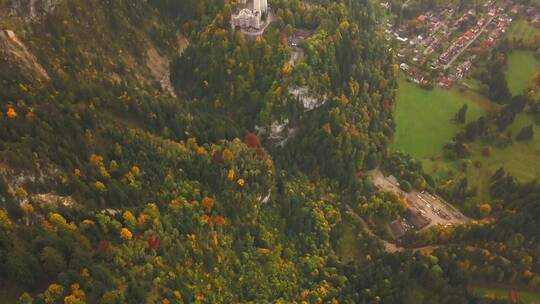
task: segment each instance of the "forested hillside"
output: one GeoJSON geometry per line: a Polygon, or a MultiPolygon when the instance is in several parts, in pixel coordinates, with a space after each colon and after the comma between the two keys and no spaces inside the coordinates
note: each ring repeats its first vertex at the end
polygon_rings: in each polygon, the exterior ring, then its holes
{"type": "MultiPolygon", "coordinates": [[[[394,129],[392,110],[396,94],[398,69],[377,24],[378,7],[366,0],[315,1],[270,0],[276,19],[261,36],[254,39],[230,28],[229,19],[237,4],[229,1],[165,0],[62,0],[37,11],[36,17],[27,14],[33,1],[1,1],[0,73],[0,303],[497,303],[488,299],[478,299],[468,291],[469,271],[456,266],[462,256],[450,255],[445,247],[431,253],[406,250],[390,253],[352,210],[363,205],[362,217],[393,219],[405,211],[402,200],[394,194],[377,192],[372,179],[363,173],[390,161],[396,164],[387,170],[415,171],[414,178],[424,176],[419,167],[401,167],[399,157],[388,155],[388,145],[394,129]],[[290,37],[299,28],[313,33],[300,44],[306,55],[292,65],[290,37]],[[299,87],[314,93],[321,101],[317,108],[307,109],[293,92],[299,87]],[[276,123],[283,122],[286,135],[277,142],[272,132],[276,123]],[[343,253],[343,245],[355,248],[353,253],[343,253]],[[18,10],[5,13],[16,2],[18,10]]],[[[538,188],[537,184],[521,186],[502,173],[493,183],[511,182],[516,192],[499,193],[509,224],[515,218],[524,224],[501,233],[475,241],[484,243],[520,235],[531,252],[537,245],[537,233],[527,213],[537,207],[522,204],[526,187],[538,188]]],[[[455,233],[455,240],[466,240],[477,228],[455,233]]],[[[540,264],[536,256],[528,269],[534,278],[540,264]]]]}

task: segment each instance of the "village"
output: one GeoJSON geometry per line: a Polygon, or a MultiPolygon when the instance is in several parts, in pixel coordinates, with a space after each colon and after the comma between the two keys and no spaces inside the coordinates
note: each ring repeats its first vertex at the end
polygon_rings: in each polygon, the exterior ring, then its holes
{"type": "MultiPolygon", "coordinates": [[[[519,18],[527,18],[533,26],[540,27],[540,13],[536,7],[514,4],[509,1],[501,1],[489,0],[475,8],[459,14],[456,2],[438,11],[427,11],[416,18],[398,26],[388,22],[384,25],[387,40],[391,43],[401,68],[409,80],[423,87],[439,86],[443,88],[448,88],[464,79],[477,58],[477,52],[488,49],[493,48],[509,29],[513,22],[519,18]]],[[[381,3],[382,8],[388,10],[388,3],[381,3]]]]}

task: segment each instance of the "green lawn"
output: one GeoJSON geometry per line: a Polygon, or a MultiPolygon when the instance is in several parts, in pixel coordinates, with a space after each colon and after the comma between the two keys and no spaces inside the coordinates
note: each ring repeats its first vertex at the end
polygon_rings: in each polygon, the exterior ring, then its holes
{"type": "Polygon", "coordinates": [[[510,146],[503,148],[494,148],[490,157],[485,157],[481,155],[481,149],[485,146],[480,143],[475,143],[471,146],[473,153],[471,161],[481,161],[481,168],[470,167],[467,171],[470,180],[478,186],[481,199],[488,199],[488,179],[499,167],[504,166],[507,172],[519,180],[523,182],[529,181],[536,178],[540,178],[540,127],[534,124],[533,119],[527,115],[521,113],[509,129],[511,130],[514,137],[523,127],[533,123],[535,135],[533,139],[528,142],[522,142],[516,141],[510,146]]]}
{"type": "Polygon", "coordinates": [[[400,85],[397,105],[395,111],[395,119],[397,128],[392,146],[393,149],[406,152],[418,159],[424,159],[441,154],[443,146],[463,127],[456,124],[451,121],[454,116],[461,106],[466,103],[470,106],[467,115],[468,120],[476,119],[484,113],[483,108],[475,101],[468,96],[464,96],[456,90],[446,90],[438,88],[431,90],[425,90],[420,88],[416,84],[400,79],[399,85],[400,85]]]}
{"type": "Polygon", "coordinates": [[[537,72],[540,72],[540,62],[534,56],[532,51],[515,51],[510,54],[508,64],[508,69],[506,73],[507,82],[510,90],[513,95],[519,94],[529,86],[532,75],[537,72]]]}
{"type": "Polygon", "coordinates": [[[481,152],[485,145],[484,143],[478,141],[469,145],[473,154],[467,160],[453,161],[448,161],[441,158],[426,158],[422,159],[423,164],[425,171],[435,177],[443,179],[449,176],[451,172],[461,172],[468,178],[470,187],[478,187],[478,194],[477,198],[481,201],[489,200],[489,179],[499,167],[504,166],[505,170],[520,181],[525,182],[536,178],[540,178],[540,126],[534,125],[532,117],[525,114],[520,114],[510,128],[513,137],[525,126],[533,123],[535,135],[533,139],[529,142],[522,142],[516,141],[510,146],[503,148],[493,147],[490,157],[484,157],[481,152]],[[466,169],[463,169],[462,163],[467,163],[466,169]],[[479,167],[475,166],[475,163],[480,163],[479,167]]]}
{"type": "Polygon", "coordinates": [[[480,151],[486,145],[478,141],[470,145],[473,154],[468,160],[448,161],[442,158],[442,147],[463,127],[450,121],[464,102],[470,106],[466,117],[468,121],[475,119],[486,112],[485,100],[470,92],[461,93],[456,90],[445,90],[437,88],[431,91],[421,89],[416,84],[407,82],[401,78],[397,104],[395,111],[396,131],[392,145],[392,149],[409,153],[417,159],[422,161],[425,171],[435,177],[444,179],[453,172],[461,172],[468,177],[470,185],[478,187],[478,200],[489,200],[489,179],[500,166],[504,166],[507,171],[521,181],[528,181],[540,177],[540,127],[534,125],[532,117],[521,113],[509,129],[514,136],[525,126],[533,124],[535,133],[533,140],[529,142],[516,142],[505,148],[494,147],[490,157],[484,157],[480,151]],[[463,170],[462,163],[467,163],[467,167],[463,170]],[[473,164],[480,163],[478,167],[473,164]]]}
{"type": "MultiPolygon", "coordinates": [[[[493,295],[497,298],[506,300],[509,299],[509,290],[505,288],[495,288],[475,287],[473,289],[475,293],[481,296],[488,295],[493,295]]],[[[522,303],[529,304],[540,304],[540,294],[538,293],[529,292],[521,291],[517,291],[518,300],[522,303]]]]}

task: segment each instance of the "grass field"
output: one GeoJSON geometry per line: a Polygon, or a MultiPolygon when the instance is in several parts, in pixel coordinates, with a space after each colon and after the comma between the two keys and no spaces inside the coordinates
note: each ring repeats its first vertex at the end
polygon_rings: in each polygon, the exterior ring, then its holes
{"type": "Polygon", "coordinates": [[[343,233],[341,238],[336,249],[337,254],[346,262],[358,261],[362,258],[362,254],[357,236],[358,231],[356,229],[355,225],[346,219],[343,226],[343,233]]]}
{"type": "Polygon", "coordinates": [[[471,178],[469,179],[476,182],[482,198],[487,198],[488,184],[488,179],[499,167],[504,166],[507,172],[521,181],[525,182],[536,178],[540,178],[540,127],[534,124],[533,119],[525,114],[521,114],[509,129],[512,131],[513,137],[524,127],[530,124],[534,125],[535,136],[530,142],[524,142],[514,141],[514,143],[508,147],[502,148],[494,148],[491,156],[487,158],[481,155],[481,150],[484,146],[480,143],[476,143],[472,145],[473,154],[471,158],[472,161],[480,161],[482,165],[480,168],[470,168],[468,174],[471,178]]]}
{"type": "Polygon", "coordinates": [[[485,112],[478,103],[454,90],[445,90],[438,88],[429,91],[419,88],[416,84],[400,79],[400,86],[398,100],[395,112],[396,114],[395,120],[397,124],[397,128],[392,147],[393,149],[406,152],[418,159],[424,159],[440,154],[444,145],[461,129],[461,126],[456,124],[451,121],[454,116],[461,106],[466,103],[470,106],[467,115],[468,120],[476,119],[485,112]]]}
{"type": "MultiPolygon", "coordinates": [[[[497,299],[509,300],[509,292],[507,288],[495,288],[475,287],[473,289],[475,293],[481,296],[488,295],[494,295],[497,299]]],[[[517,291],[518,300],[522,303],[529,304],[540,304],[540,294],[531,292],[517,291]]]]}
{"type": "MultiPolygon", "coordinates": [[[[468,177],[470,187],[478,187],[478,194],[477,198],[481,201],[489,200],[489,179],[499,167],[504,166],[505,170],[520,181],[525,182],[536,178],[540,178],[540,126],[534,125],[535,137],[529,142],[520,142],[516,141],[510,146],[503,148],[493,147],[490,157],[483,157],[481,151],[486,145],[480,142],[476,142],[470,145],[472,154],[467,160],[453,161],[449,161],[445,160],[440,157],[424,158],[422,160],[425,171],[435,177],[444,179],[452,172],[461,172],[468,177]],[[467,163],[467,167],[463,170],[462,163],[467,163]],[[475,167],[474,163],[480,163],[479,167],[475,167]]],[[[525,126],[533,123],[533,118],[524,114],[520,114],[509,129],[514,136],[525,126]]]]}
{"type": "Polygon", "coordinates": [[[530,81],[533,74],[540,71],[540,62],[534,56],[532,51],[515,51],[510,54],[508,64],[508,69],[506,73],[506,76],[509,88],[512,94],[515,95],[520,93],[530,85],[530,81]]]}
{"type": "MultiPolygon", "coordinates": [[[[392,146],[393,150],[406,152],[422,162],[426,172],[437,178],[444,179],[454,172],[461,172],[468,177],[470,185],[478,187],[478,200],[489,200],[489,179],[500,166],[504,166],[506,170],[520,181],[527,181],[540,177],[540,126],[534,126],[535,136],[531,142],[520,142],[516,141],[510,146],[503,148],[493,147],[491,157],[484,157],[480,151],[486,145],[478,141],[470,145],[472,153],[470,159],[457,161],[447,161],[442,158],[442,147],[463,127],[450,121],[464,102],[470,106],[466,117],[468,121],[475,119],[486,112],[487,107],[483,98],[469,92],[461,93],[456,90],[445,90],[437,88],[431,91],[427,91],[420,88],[415,84],[401,79],[397,106],[395,110],[395,119],[397,127],[392,146]],[[463,169],[463,163],[467,163],[467,168],[463,169]],[[477,168],[473,163],[480,163],[477,168]]],[[[520,114],[509,129],[514,136],[525,126],[533,124],[533,119],[525,114],[520,114]]]]}

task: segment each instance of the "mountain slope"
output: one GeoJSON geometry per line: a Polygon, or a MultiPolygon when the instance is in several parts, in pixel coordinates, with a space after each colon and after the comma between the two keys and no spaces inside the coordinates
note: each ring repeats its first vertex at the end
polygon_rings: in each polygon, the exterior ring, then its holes
{"type": "Polygon", "coordinates": [[[0,70],[0,196],[0,289],[7,291],[8,302],[69,303],[398,303],[404,297],[412,303],[463,303],[473,298],[465,288],[467,281],[458,279],[434,257],[407,252],[389,255],[375,236],[364,232],[358,219],[343,210],[361,203],[393,219],[404,211],[399,197],[377,191],[363,172],[378,165],[387,154],[387,142],[393,131],[391,106],[395,96],[397,69],[374,22],[378,11],[367,1],[272,1],[276,20],[255,42],[230,29],[228,19],[235,6],[234,2],[154,0],[150,1],[67,0],[57,2],[53,10],[30,21],[16,15],[5,25],[17,36],[16,42],[4,31],[1,58],[7,67],[0,70]],[[301,45],[307,56],[294,67],[288,65],[291,48],[288,42],[293,28],[307,28],[314,34],[301,45]],[[324,96],[324,105],[307,111],[292,92],[300,86],[324,96]],[[283,148],[275,145],[269,133],[274,121],[288,120],[292,136],[283,148]],[[349,231],[361,257],[349,263],[337,253],[344,231],[349,231]],[[405,282],[428,288],[409,289],[405,282]]]}

